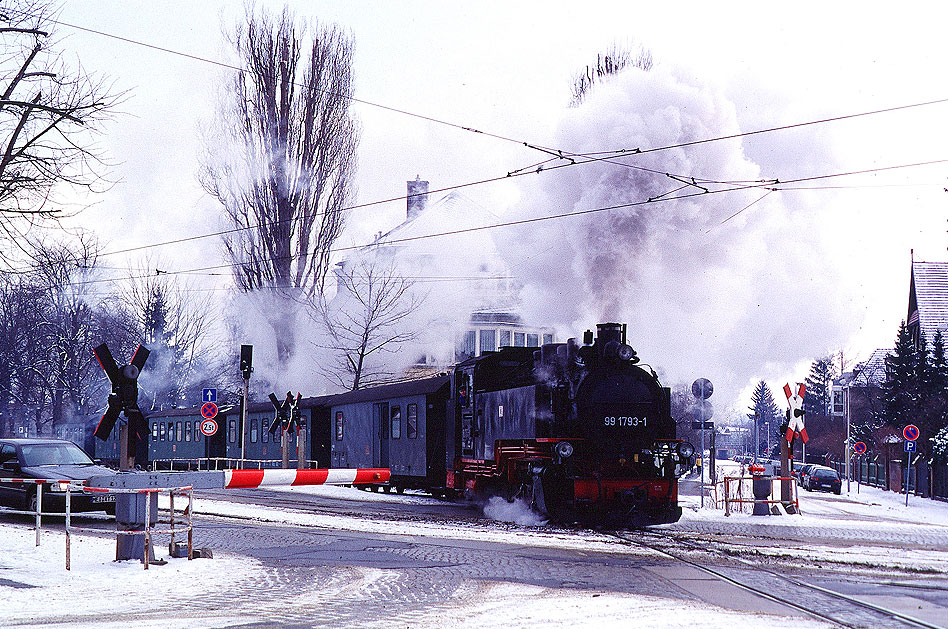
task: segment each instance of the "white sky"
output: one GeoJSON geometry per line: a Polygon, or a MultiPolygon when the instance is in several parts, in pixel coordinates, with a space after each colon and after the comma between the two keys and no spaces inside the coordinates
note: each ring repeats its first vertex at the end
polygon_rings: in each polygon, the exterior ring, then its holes
{"type": "MultiPolygon", "coordinates": [[[[948,89],[938,80],[948,63],[942,28],[948,11],[941,3],[803,2],[770,11],[753,2],[648,4],[626,2],[560,3],[459,2],[363,3],[318,1],[289,3],[299,14],[335,22],[350,30],[356,41],[356,97],[522,141],[555,147],[573,75],[613,42],[641,44],[651,50],[656,63],[728,95],[743,131],[946,98],[948,89]]],[[[767,378],[776,392],[785,380],[803,380],[810,359],[843,349],[848,359],[864,359],[875,348],[890,345],[906,309],[910,248],[921,260],[946,260],[946,165],[826,181],[830,185],[887,186],[781,194],[791,212],[796,204],[810,208],[805,221],[785,228],[807,232],[805,242],[819,243],[828,276],[846,296],[848,331],[821,335],[818,320],[797,331],[785,326],[770,342],[794,342],[794,334],[811,340],[800,360],[777,356],[770,365],[751,364],[738,374],[717,375],[712,358],[702,373],[675,372],[682,381],[701,376],[727,381],[715,402],[743,407],[737,393],[752,379],[767,378]]],[[[118,164],[113,174],[120,182],[78,220],[106,240],[110,251],[218,230],[218,208],[196,182],[201,130],[211,120],[218,86],[230,70],[63,26],[64,48],[89,71],[105,73],[130,96],[102,141],[118,164]]],[[[359,104],[354,109],[363,127],[357,188],[360,203],[404,195],[405,181],[419,175],[437,188],[503,175],[544,157],[522,146],[359,104]]],[[[946,159],[946,103],[747,139],[743,151],[782,179],[946,159]]],[[[200,57],[233,62],[221,36],[221,23],[232,25],[242,11],[238,2],[65,1],[61,21],[200,57]]],[[[165,269],[178,270],[223,263],[217,238],[151,250],[165,269]]],[[[344,244],[359,243],[403,220],[404,201],[354,211],[344,244]]],[[[501,216],[520,196],[526,178],[464,189],[464,194],[501,216]]],[[[737,220],[707,235],[727,242],[741,226],[737,220]]],[[[126,259],[117,255],[107,261],[122,267],[126,259]]],[[[746,333],[766,336],[772,332],[760,328],[746,333]]],[[[735,198],[734,212],[748,202],[735,198]]]]}

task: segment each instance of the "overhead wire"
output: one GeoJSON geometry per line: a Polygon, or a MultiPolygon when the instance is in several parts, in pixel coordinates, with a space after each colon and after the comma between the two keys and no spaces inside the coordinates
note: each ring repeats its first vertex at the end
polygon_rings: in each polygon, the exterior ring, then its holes
{"type": "MultiPolygon", "coordinates": [[[[767,186],[757,183],[701,191],[672,196],[665,196],[549,215],[532,217],[434,233],[375,241],[370,243],[337,247],[332,249],[333,253],[362,249],[374,246],[389,246],[442,237],[459,235],[494,229],[526,225],[611,211],[615,210],[671,201],[690,199],[708,195],[757,189],[762,189],[768,193],[781,191],[780,185],[799,183],[849,176],[948,163],[948,158],[907,164],[888,166],[782,180],[776,180],[778,184],[767,186]]],[[[180,270],[163,270],[159,273],[166,275],[185,275],[233,268],[230,263],[180,270]]],[[[134,277],[108,278],[89,280],[84,283],[116,282],[153,277],[151,274],[134,277]]],[[[298,256],[294,255],[266,258],[270,260],[293,259],[298,256]]],[[[738,212],[738,214],[764,198],[762,197],[738,212]]]]}

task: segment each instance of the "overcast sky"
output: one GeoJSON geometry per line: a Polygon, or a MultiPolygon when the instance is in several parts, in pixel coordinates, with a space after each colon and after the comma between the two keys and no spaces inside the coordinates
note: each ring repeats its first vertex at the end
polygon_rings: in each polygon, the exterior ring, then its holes
{"type": "MultiPolygon", "coordinates": [[[[632,136],[616,131],[630,115],[604,97],[583,111],[568,110],[571,77],[611,44],[645,46],[654,57],[657,79],[622,82],[615,90],[631,90],[629,111],[666,112],[671,107],[699,122],[712,110],[722,120],[701,126],[708,133],[754,130],[948,98],[942,78],[948,57],[942,31],[946,12],[941,3],[795,3],[768,14],[759,3],[676,3],[340,2],[290,2],[299,15],[342,24],[354,37],[357,98],[485,132],[480,134],[363,104],[353,107],[363,127],[357,187],[359,204],[404,195],[405,181],[419,175],[436,189],[499,176],[546,158],[522,142],[574,150],[616,149],[634,137],[641,148],[663,145],[664,129],[637,128],[632,136]]],[[[669,379],[685,382],[701,376],[722,382],[720,403],[738,408],[748,402],[737,397],[754,379],[767,379],[778,393],[784,379],[802,380],[811,359],[844,349],[847,360],[866,358],[874,348],[890,345],[907,307],[910,248],[919,260],[946,260],[948,163],[806,183],[838,188],[775,193],[722,224],[761,194],[718,195],[728,200],[690,207],[699,229],[689,236],[688,250],[704,250],[691,282],[685,269],[651,269],[649,282],[664,277],[694,292],[704,276],[716,297],[669,323],[675,308],[626,299],[612,311],[599,310],[590,302],[556,323],[561,335],[577,335],[598,316],[618,316],[640,323],[653,306],[668,327],[641,334],[651,364],[671,364],[669,379]],[[708,313],[748,306],[733,298],[760,284],[771,284],[760,296],[771,308],[759,317],[712,317],[708,313]],[[732,340],[738,336],[762,337],[743,364],[732,340]],[[714,326],[730,327],[704,352],[701,339],[714,335],[714,326]],[[739,253],[756,243],[764,247],[749,260],[739,253]],[[740,269],[757,269],[739,280],[740,269]]],[[[108,75],[129,97],[103,141],[114,161],[117,184],[78,220],[106,240],[109,252],[219,230],[219,209],[197,184],[202,132],[212,118],[220,86],[232,70],[117,39],[124,38],[202,58],[235,63],[221,33],[243,13],[239,2],[98,1],[65,1],[59,32],[67,55],[80,58],[85,70],[108,75]],[[82,31],[65,24],[100,31],[114,37],[82,31]]],[[[764,178],[791,179],[948,159],[945,124],[948,102],[744,138],[723,157],[764,178]]],[[[583,178],[564,176],[568,169],[463,189],[463,193],[498,216],[569,213],[604,195],[566,203],[556,186],[581,186],[583,178]]],[[[223,263],[217,238],[149,250],[170,271],[223,263]]],[[[403,220],[404,201],[354,210],[345,244],[361,243],[403,220]]],[[[695,147],[685,157],[692,164],[717,154],[695,147]]],[[[650,283],[641,299],[664,299],[650,283]]],[[[575,251],[570,273],[582,267],[575,251]]],[[[122,267],[128,256],[107,258],[122,267]]],[[[537,279],[535,294],[542,294],[543,277],[537,279]]]]}

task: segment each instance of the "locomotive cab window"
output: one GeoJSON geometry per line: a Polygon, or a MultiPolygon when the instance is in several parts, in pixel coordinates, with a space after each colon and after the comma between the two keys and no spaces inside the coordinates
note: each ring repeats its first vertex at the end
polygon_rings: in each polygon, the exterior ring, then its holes
{"type": "Polygon", "coordinates": [[[395,406],[391,408],[391,439],[400,439],[401,433],[401,412],[399,406],[395,406]]]}
{"type": "Polygon", "coordinates": [[[407,409],[407,416],[406,435],[408,439],[413,439],[417,438],[417,404],[408,404],[407,409]]]}

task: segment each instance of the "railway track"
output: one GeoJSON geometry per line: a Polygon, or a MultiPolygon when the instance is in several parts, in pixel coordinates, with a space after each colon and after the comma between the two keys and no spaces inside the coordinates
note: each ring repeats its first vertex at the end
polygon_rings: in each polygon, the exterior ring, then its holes
{"type": "Polygon", "coordinates": [[[800,578],[782,573],[755,562],[706,545],[702,545],[670,532],[638,531],[634,533],[611,532],[613,536],[626,543],[648,549],[761,597],[796,610],[812,618],[844,627],[859,628],[893,627],[898,626],[943,629],[945,625],[936,625],[900,612],[877,605],[807,582],[800,578]],[[743,568],[731,569],[720,565],[709,566],[685,557],[683,553],[672,550],[669,546],[715,555],[725,561],[739,564],[743,568]],[[801,604],[800,599],[805,599],[807,604],[801,604]]]}

